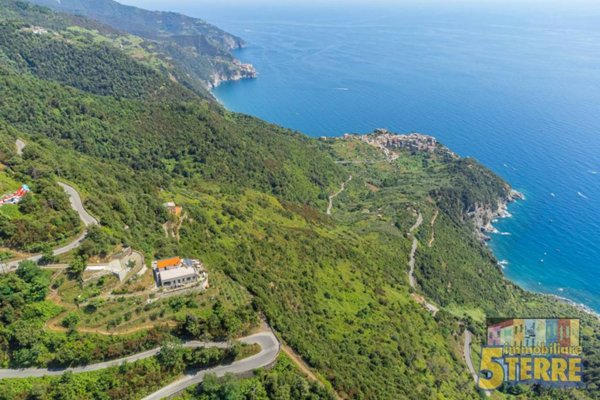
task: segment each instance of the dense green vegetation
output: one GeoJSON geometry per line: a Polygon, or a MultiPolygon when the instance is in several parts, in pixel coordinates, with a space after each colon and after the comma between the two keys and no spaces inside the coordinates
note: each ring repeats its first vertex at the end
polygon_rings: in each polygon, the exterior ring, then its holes
{"type": "Polygon", "coordinates": [[[172,12],[165,12],[151,11],[131,6],[127,6],[111,0],[98,0],[93,2],[82,0],[62,0],[58,2],[50,0],[37,0],[31,2],[62,11],[85,16],[109,25],[114,24],[115,28],[127,31],[134,31],[136,35],[143,37],[159,38],[172,37],[185,37],[203,39],[214,48],[212,52],[225,52],[233,48],[241,47],[244,43],[242,39],[226,32],[200,19],[172,12]]]}
{"type": "MultiPolygon", "coordinates": [[[[495,316],[533,316],[581,318],[584,327],[581,338],[586,355],[584,378],[588,394],[596,399],[600,366],[599,347],[600,333],[597,318],[559,300],[524,291],[504,278],[495,258],[474,233],[474,228],[468,216],[475,206],[494,206],[498,198],[505,198],[509,192],[507,186],[488,170],[483,169],[473,160],[465,159],[443,160],[434,154],[413,155],[403,152],[395,164],[379,165],[376,171],[368,164],[352,163],[353,185],[337,200],[340,204],[339,217],[361,227],[369,220],[386,221],[406,232],[416,219],[415,214],[407,217],[404,208],[417,209],[423,214],[424,222],[415,234],[420,243],[417,248],[415,276],[419,289],[437,305],[443,307],[436,318],[458,318],[463,325],[479,336],[479,341],[486,342],[485,320],[495,316]],[[375,209],[379,212],[376,217],[366,211],[375,209]],[[355,210],[363,210],[359,215],[355,210]]],[[[335,141],[334,148],[343,160],[377,159],[377,155],[362,143],[335,141]]],[[[537,388],[507,388],[502,389],[505,393],[546,398],[580,398],[581,392],[548,391],[537,388]]]]}
{"type": "Polygon", "coordinates": [[[225,399],[248,400],[266,400],[270,399],[287,400],[334,400],[333,395],[317,383],[310,382],[296,370],[291,361],[281,354],[275,367],[269,370],[257,370],[252,378],[238,379],[230,374],[221,379],[217,379],[214,375],[207,375],[203,383],[194,388],[190,389],[183,395],[177,398],[181,400],[216,400],[225,399]]]}
{"type": "Polygon", "coordinates": [[[162,80],[158,72],[133,60],[110,46],[100,45],[79,46],[68,41],[59,35],[48,33],[33,33],[26,24],[2,23],[0,27],[0,51],[8,59],[10,64],[20,71],[28,71],[41,78],[60,82],[89,92],[104,95],[113,95],[117,97],[132,97],[136,98],[153,94],[165,95],[171,88],[171,84],[162,80]],[[115,65],[118,65],[119,74],[115,74],[115,65]],[[97,61],[93,63],[88,62],[94,56],[97,61]]]}
{"type": "Polygon", "coordinates": [[[5,247],[33,252],[41,252],[79,233],[80,222],[77,216],[70,207],[68,199],[62,190],[52,181],[46,178],[41,178],[34,181],[31,188],[32,193],[25,196],[19,204],[14,206],[8,206],[8,209],[13,208],[14,212],[10,213],[0,213],[0,239],[5,247]]]}
{"type": "Polygon", "coordinates": [[[186,86],[203,95],[210,96],[205,88],[215,83],[215,77],[229,78],[240,74],[246,77],[251,77],[235,60],[230,51],[244,46],[243,40],[201,20],[176,13],[151,11],[129,6],[122,5],[112,0],[66,0],[58,2],[53,0],[32,0],[32,2],[61,11],[92,18],[120,31],[130,33],[145,39],[141,45],[144,49],[153,53],[169,64],[168,70],[170,75],[186,86]]]}
{"type": "MultiPolygon", "coordinates": [[[[58,242],[79,229],[62,192],[51,184],[62,178],[78,188],[88,209],[101,223],[72,258],[92,256],[122,244],[143,251],[148,259],[179,254],[203,260],[208,269],[249,290],[254,310],[262,312],[273,327],[340,395],[357,399],[479,398],[462,359],[462,333],[467,327],[483,338],[485,317],[510,314],[582,315],[584,345],[589,354],[585,376],[589,390],[569,393],[583,398],[597,396],[599,370],[598,322],[562,303],[522,291],[504,279],[490,251],[477,240],[468,213],[475,207],[493,207],[509,190],[502,180],[476,162],[436,153],[401,153],[398,159],[389,163],[380,151],[357,140],[316,140],[230,111],[154,74],[159,86],[170,87],[169,96],[156,98],[139,78],[148,66],[96,43],[96,38],[76,39],[77,44],[63,43],[60,35],[45,38],[23,31],[23,20],[44,26],[43,19],[29,16],[48,12],[3,0],[10,22],[2,21],[4,53],[0,60],[0,161],[6,187],[18,182],[30,184],[37,207],[18,209],[7,222],[42,217],[38,223],[57,227],[41,239],[28,224],[17,242],[2,231],[2,246],[22,250],[45,241],[58,242]],[[411,240],[406,234],[421,212],[425,222],[415,233],[419,241],[415,274],[419,291],[443,309],[434,316],[412,298],[406,272],[411,240]],[[37,56],[45,40],[56,41],[71,57],[60,57],[56,70],[48,63],[41,70],[19,62],[19,53],[37,56]],[[170,218],[161,203],[172,198],[189,214],[180,229],[180,240],[165,235],[161,225],[170,218]],[[100,80],[83,85],[78,79],[70,81],[72,68],[92,68],[101,54],[111,54],[101,64],[104,80],[115,83],[99,89],[100,80]],[[350,174],[354,178],[334,201],[333,216],[326,216],[327,199],[350,174]],[[13,142],[18,136],[28,142],[23,157],[17,157],[13,142]],[[40,215],[51,208],[62,220],[49,221],[40,215]]],[[[0,345],[3,365],[69,365],[104,359],[152,347],[174,337],[233,336],[256,317],[248,310],[222,309],[213,305],[197,309],[180,298],[172,301],[189,315],[179,315],[177,329],[155,329],[128,336],[109,336],[78,332],[82,324],[105,323],[103,315],[64,310],[47,299],[50,275],[26,263],[17,274],[0,276],[0,345]],[[65,332],[48,332],[43,323],[58,316],[65,332]]],[[[260,373],[249,380],[208,381],[191,395],[202,399],[227,398],[227,392],[245,396],[254,389],[264,398],[327,398],[323,392],[298,378],[281,359],[274,371],[260,373]]],[[[89,375],[29,380],[18,395],[27,397],[34,386],[42,385],[48,398],[59,394],[51,386],[94,392],[116,388],[108,398],[135,398],[134,382],[117,382],[114,369],[89,375]]],[[[83,284],[74,264],[66,281],[54,287],[65,302],[81,296],[87,302],[103,284],[83,284]]],[[[151,360],[133,368],[154,389],[165,372],[151,360]]],[[[133,312],[142,306],[134,301],[119,303],[133,312]]],[[[160,305],[169,311],[171,299],[160,305]]],[[[55,27],[61,19],[50,14],[55,27]]]]}
{"type": "Polygon", "coordinates": [[[58,377],[47,377],[36,379],[13,379],[3,382],[3,389],[0,393],[1,400],[33,399],[71,400],[98,399],[123,399],[140,398],[162,387],[166,383],[174,380],[186,370],[193,370],[231,362],[240,354],[246,356],[253,353],[253,349],[237,346],[227,349],[210,348],[184,349],[175,344],[166,344],[157,356],[98,371],[74,374],[69,371],[58,377]]]}

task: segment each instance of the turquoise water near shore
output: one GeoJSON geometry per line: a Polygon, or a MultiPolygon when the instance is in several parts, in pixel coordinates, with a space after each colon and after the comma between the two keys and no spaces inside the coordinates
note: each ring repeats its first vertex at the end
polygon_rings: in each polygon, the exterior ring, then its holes
{"type": "Polygon", "coordinates": [[[314,6],[213,8],[188,6],[178,10],[205,19],[247,40],[249,46],[237,54],[242,61],[254,63],[260,75],[258,79],[223,84],[213,92],[230,109],[246,113],[316,136],[337,136],[347,132],[369,132],[380,126],[398,132],[417,131],[433,135],[457,153],[479,159],[525,194],[528,200],[511,205],[512,217],[494,224],[501,233],[494,235],[490,245],[499,260],[506,260],[505,275],[527,289],[564,296],[600,312],[600,5],[559,6],[544,2],[538,5],[505,3],[486,6],[464,3],[333,8],[314,6]]]}

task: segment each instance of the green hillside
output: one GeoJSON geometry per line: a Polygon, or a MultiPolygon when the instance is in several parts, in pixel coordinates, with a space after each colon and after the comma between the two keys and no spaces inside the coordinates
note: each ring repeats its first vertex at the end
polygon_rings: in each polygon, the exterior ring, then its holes
{"type": "Polygon", "coordinates": [[[240,65],[231,54],[231,50],[241,48],[245,44],[243,40],[199,19],[172,12],[149,11],[135,7],[123,5],[113,0],[64,0],[60,1],[50,0],[32,0],[31,2],[60,11],[93,19],[113,28],[145,39],[144,47],[150,48],[175,64],[174,76],[186,84],[196,87],[196,80],[207,86],[213,86],[222,80],[254,77],[254,70],[240,65]]]}
{"type": "MultiPolygon", "coordinates": [[[[91,21],[70,19],[20,2],[0,0],[0,160],[7,187],[17,181],[30,184],[33,194],[11,217],[0,212],[0,247],[9,252],[32,251],[46,243],[59,243],[82,229],[55,181],[66,181],[78,188],[90,213],[100,220],[100,227],[91,230],[85,244],[61,261],[86,260],[129,246],[142,252],[148,260],[180,254],[202,260],[215,280],[213,291],[193,297],[177,296],[146,307],[131,288],[132,299],[108,302],[99,294],[114,281],[88,284],[74,273],[52,273],[27,265],[14,274],[0,275],[0,367],[76,365],[142,351],[169,339],[237,337],[255,327],[261,313],[284,341],[303,357],[325,387],[309,382],[282,357],[272,371],[260,371],[250,379],[209,380],[185,398],[331,399],[330,386],[344,399],[480,399],[462,355],[463,333],[467,328],[485,340],[485,317],[509,315],[578,316],[582,318],[587,390],[551,391],[538,388],[506,388],[494,398],[521,394],[525,398],[598,398],[600,335],[598,320],[562,302],[525,292],[504,279],[493,255],[476,237],[471,209],[493,209],[509,195],[509,185],[476,161],[455,156],[441,145],[431,152],[400,149],[391,161],[377,148],[356,137],[319,140],[230,111],[168,77],[151,55],[133,56],[141,39],[130,35],[127,48],[114,47],[116,38],[91,28],[91,21]],[[166,235],[163,226],[171,218],[162,204],[173,198],[186,212],[177,237],[166,235]],[[407,272],[412,239],[407,233],[421,214],[423,222],[416,230],[416,290],[410,287],[407,272]],[[131,322],[147,314],[162,325],[120,335],[131,322]],[[110,335],[82,329],[101,319],[110,335]],[[434,315],[419,303],[422,295],[441,309],[434,315]],[[17,155],[14,143],[18,137],[28,143],[22,156],[17,155]],[[107,303],[119,318],[100,315],[107,303]],[[63,330],[48,329],[59,320],[63,330]]],[[[0,399],[50,398],[54,399],[139,398],[150,388],[173,379],[196,360],[180,353],[176,363],[152,359],[121,369],[56,378],[4,380],[0,399]]]]}

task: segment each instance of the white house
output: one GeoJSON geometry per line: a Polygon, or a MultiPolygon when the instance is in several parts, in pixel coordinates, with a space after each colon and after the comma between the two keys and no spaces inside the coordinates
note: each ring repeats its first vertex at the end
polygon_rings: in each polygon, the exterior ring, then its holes
{"type": "Polygon", "coordinates": [[[197,260],[187,259],[183,259],[179,257],[174,257],[168,259],[160,260],[153,262],[154,273],[157,286],[168,288],[173,288],[190,285],[198,283],[204,288],[208,288],[208,277],[201,263],[197,260]]]}

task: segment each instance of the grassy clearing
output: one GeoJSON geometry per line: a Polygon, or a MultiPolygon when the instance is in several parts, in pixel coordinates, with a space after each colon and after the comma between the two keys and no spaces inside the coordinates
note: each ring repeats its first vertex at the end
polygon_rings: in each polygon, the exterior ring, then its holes
{"type": "Polygon", "coordinates": [[[447,311],[461,319],[470,318],[475,321],[479,323],[484,323],[486,319],[485,311],[480,308],[465,306],[461,306],[453,303],[443,308],[447,311]]]}
{"type": "Polygon", "coordinates": [[[0,196],[11,193],[15,191],[20,187],[19,183],[4,172],[0,171],[0,196]]]}
{"type": "Polygon", "coordinates": [[[167,63],[159,57],[157,53],[150,51],[151,44],[146,41],[140,37],[128,34],[120,34],[104,35],[96,30],[88,29],[78,26],[70,26],[65,31],[61,32],[65,39],[86,44],[109,45],[117,48],[123,51],[133,58],[155,68],[166,67],[170,67],[167,63]]]}

